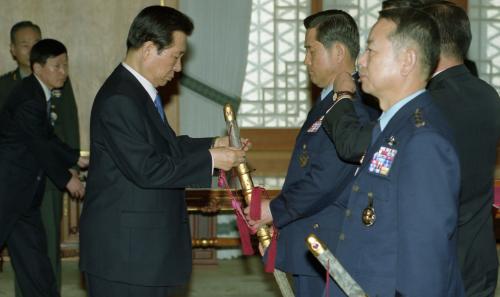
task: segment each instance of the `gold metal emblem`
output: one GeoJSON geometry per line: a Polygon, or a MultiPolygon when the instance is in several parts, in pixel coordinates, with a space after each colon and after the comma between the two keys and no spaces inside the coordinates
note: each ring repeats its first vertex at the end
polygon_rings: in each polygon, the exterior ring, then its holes
{"type": "Polygon", "coordinates": [[[368,193],[368,206],[363,210],[362,217],[362,221],[364,225],[368,227],[373,225],[374,224],[376,219],[376,215],[375,210],[373,206],[373,193],[369,192],[371,193],[368,193]]]}
{"type": "Polygon", "coordinates": [[[305,150],[300,154],[299,159],[299,164],[301,168],[302,166],[302,168],[306,166],[309,160],[309,157],[306,151],[305,150]]]}
{"type": "Polygon", "coordinates": [[[303,144],[302,149],[303,149],[301,154],[299,156],[299,163],[300,167],[304,167],[308,164],[309,158],[306,148],[307,148],[307,145],[305,144],[303,144]]]}
{"type": "Polygon", "coordinates": [[[423,120],[423,116],[421,111],[420,108],[417,108],[414,113],[414,116],[415,126],[418,128],[425,126],[426,122],[423,120]]]}

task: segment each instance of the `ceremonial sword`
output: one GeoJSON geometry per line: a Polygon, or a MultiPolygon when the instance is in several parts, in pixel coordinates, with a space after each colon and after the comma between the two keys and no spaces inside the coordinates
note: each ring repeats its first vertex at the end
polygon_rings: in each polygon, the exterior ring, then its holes
{"type": "MultiPolygon", "coordinates": [[[[230,104],[225,104],[224,109],[224,116],[227,128],[229,140],[229,146],[237,148],[242,148],[239,130],[236,120],[236,117],[230,104]]],[[[252,197],[252,191],[254,186],[247,163],[243,162],[236,167],[244,198],[247,205],[250,205],[252,197]]],[[[273,273],[276,281],[280,289],[282,296],[287,297],[295,297],[287,278],[286,273],[275,268],[273,273]]],[[[263,226],[258,229],[256,234],[260,244],[266,249],[271,244],[271,236],[268,227],[263,226]]]]}
{"type": "Polygon", "coordinates": [[[309,249],[312,253],[329,273],[330,275],[338,285],[345,293],[348,297],[368,297],[367,293],[365,293],[361,287],[350,275],[340,263],[337,258],[333,255],[325,245],[325,244],[320,241],[316,235],[310,234],[306,239],[307,244],[309,249]]]}

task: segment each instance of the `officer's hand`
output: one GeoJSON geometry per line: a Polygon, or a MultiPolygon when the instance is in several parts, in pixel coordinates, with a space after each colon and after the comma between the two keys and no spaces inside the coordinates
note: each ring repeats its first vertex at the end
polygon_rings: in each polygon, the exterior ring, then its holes
{"type": "Polygon", "coordinates": [[[236,166],[241,163],[245,162],[245,154],[244,150],[227,147],[229,148],[218,147],[220,148],[213,148],[209,150],[209,151],[212,156],[214,163],[215,168],[221,169],[226,171],[236,166]]]}
{"type": "Polygon", "coordinates": [[[334,81],[333,86],[335,91],[348,91],[354,93],[356,92],[356,85],[350,73],[346,72],[342,72],[337,75],[334,81]]]}
{"type": "Polygon", "coordinates": [[[260,220],[254,220],[250,218],[250,207],[245,207],[244,211],[247,221],[251,228],[256,229],[260,228],[261,226],[265,226],[272,223],[273,219],[272,214],[270,210],[270,201],[272,200],[266,199],[262,199],[261,204],[261,216],[260,220]]]}
{"type": "MultiPolygon", "coordinates": [[[[225,147],[229,147],[229,137],[227,136],[223,136],[225,137],[217,137],[214,142],[214,148],[225,147]]],[[[242,148],[244,151],[248,151],[252,146],[252,143],[246,138],[240,138],[241,144],[242,144],[242,148]]]]}
{"type": "Polygon", "coordinates": [[[80,156],[78,160],[77,165],[82,169],[86,169],[89,165],[89,159],[88,157],[80,156]]]}
{"type": "Polygon", "coordinates": [[[80,199],[85,195],[85,189],[82,183],[77,176],[72,174],[71,178],[68,183],[67,182],[66,188],[72,197],[80,199]]]}

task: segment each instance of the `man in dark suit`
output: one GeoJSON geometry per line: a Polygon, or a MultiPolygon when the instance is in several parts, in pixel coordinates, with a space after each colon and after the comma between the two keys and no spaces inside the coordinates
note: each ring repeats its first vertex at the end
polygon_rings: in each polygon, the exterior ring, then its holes
{"type": "Polygon", "coordinates": [[[500,138],[500,98],[494,88],[471,74],[463,63],[471,41],[470,23],[467,14],[463,9],[448,1],[442,1],[424,6],[423,10],[433,16],[439,27],[441,39],[441,56],[434,75],[427,86],[437,105],[443,113],[454,133],[461,169],[461,184],[458,235],[458,255],[466,292],[466,296],[494,296],[498,272],[498,261],[491,212],[493,201],[493,186],[497,144],[500,138]]]}
{"type": "MultiPolygon", "coordinates": [[[[439,34],[437,26],[429,15],[414,9],[384,9],[370,33],[366,51],[359,59],[360,75],[363,90],[377,97],[383,112],[377,124],[373,129],[372,141],[353,182],[340,200],[350,214],[344,218],[340,241],[334,253],[342,264],[369,296],[440,296],[459,297],[464,295],[457,256],[457,237],[458,201],[460,186],[460,170],[458,158],[453,143],[453,136],[444,118],[425,88],[428,79],[437,64],[439,56],[439,34]]],[[[339,296],[344,293],[336,286],[332,295],[339,296]]]]}
{"type": "Polygon", "coordinates": [[[68,169],[77,164],[82,167],[86,166],[87,161],[79,156],[79,150],[72,149],[58,139],[54,132],[49,120],[51,90],[62,87],[67,77],[67,55],[65,46],[56,40],[46,39],[40,41],[33,46],[30,57],[33,74],[24,79],[11,93],[6,102],[0,116],[0,246],[7,245],[21,290],[24,296],[60,296],[47,253],[47,246],[45,234],[41,219],[40,210],[47,175],[60,189],[66,188],[74,197],[83,197],[84,188],[76,175],[71,173],[68,169]]]}
{"type": "Polygon", "coordinates": [[[124,60],[106,80],[96,96],[91,112],[91,158],[87,184],[87,194],[81,218],[80,240],[81,256],[80,268],[85,274],[90,297],[133,296],[167,296],[189,280],[191,269],[191,243],[188,217],[185,199],[185,188],[191,186],[210,186],[213,168],[228,169],[244,161],[244,151],[219,146],[228,146],[228,138],[192,138],[176,135],[167,122],[156,87],[163,86],[174,77],[175,72],[181,71],[181,60],[186,50],[186,40],[194,28],[189,18],[173,8],[158,6],[151,6],[142,10],[134,20],[129,31],[127,42],[127,53],[124,60]]]}
{"type": "MultiPolygon", "coordinates": [[[[18,66],[16,69],[0,76],[0,110],[7,99],[8,94],[18,85],[20,84],[23,78],[28,76],[32,73],[30,65],[29,57],[32,46],[41,39],[41,32],[39,26],[29,21],[22,21],[17,23],[11,28],[10,35],[11,40],[10,51],[18,66]]],[[[51,104],[50,109],[50,121],[54,128],[54,132],[61,140],[72,148],[76,149],[80,149],[80,139],[77,108],[70,80],[68,76],[62,88],[52,90],[51,104]]],[[[42,203],[41,210],[42,221],[44,225],[47,238],[47,242],[48,254],[55,273],[59,290],[61,286],[60,229],[62,215],[62,208],[63,192],[49,179],[46,184],[44,196],[42,203]]],[[[16,297],[22,297],[16,281],[16,297]]]]}
{"type": "MultiPolygon", "coordinates": [[[[263,215],[260,221],[250,221],[251,225],[257,226],[273,222],[279,233],[277,241],[276,267],[293,275],[296,296],[321,296],[325,287],[324,269],[308,251],[304,241],[305,237],[314,232],[332,248],[336,245],[339,235],[339,230],[345,211],[334,203],[354,174],[355,166],[345,163],[338,158],[332,143],[321,126],[324,115],[334,102],[333,98],[345,96],[347,94],[335,92],[334,87],[337,75],[344,72],[355,73],[355,60],[359,52],[359,33],[354,19],[342,10],[328,10],[310,16],[304,20],[306,31],[305,45],[306,51],[305,62],[312,82],[323,90],[321,97],[312,108],[297,137],[295,147],[290,162],[285,182],[279,195],[269,203],[269,200],[262,200],[263,215]]],[[[354,104],[359,116],[369,122],[368,107],[357,99],[354,104]]],[[[248,208],[244,211],[249,212],[248,208]]]]}

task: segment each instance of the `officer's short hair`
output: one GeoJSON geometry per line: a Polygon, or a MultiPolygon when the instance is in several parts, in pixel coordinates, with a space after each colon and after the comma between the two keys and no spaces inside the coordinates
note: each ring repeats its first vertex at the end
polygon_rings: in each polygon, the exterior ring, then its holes
{"type": "Polygon", "coordinates": [[[356,59],[360,51],[359,40],[359,33],[355,20],[348,14],[341,10],[325,10],[309,16],[304,21],[304,25],[306,29],[317,28],[317,41],[321,43],[325,48],[329,48],[335,42],[341,42],[347,47],[350,54],[353,59],[356,59]]]}
{"type": "Polygon", "coordinates": [[[67,53],[66,47],[60,42],[56,40],[52,39],[42,39],[35,44],[32,48],[30,54],[30,63],[32,70],[34,64],[37,63],[44,66],[49,58],[56,57],[62,54],[67,53]]]}
{"type": "Polygon", "coordinates": [[[40,35],[41,35],[41,31],[39,26],[35,24],[30,21],[21,21],[15,24],[14,24],[10,31],[10,35],[11,43],[14,44],[15,42],[15,36],[18,31],[22,29],[29,28],[33,29],[35,31],[40,35]]]}
{"type": "Polygon", "coordinates": [[[386,0],[382,2],[382,10],[394,8],[419,8],[422,4],[423,3],[419,0],[386,0]]]}
{"type": "Polygon", "coordinates": [[[389,36],[395,48],[402,47],[406,44],[411,43],[420,49],[421,56],[420,62],[425,75],[428,77],[434,72],[438,62],[440,53],[439,40],[439,31],[437,25],[431,16],[424,12],[418,9],[406,8],[395,8],[380,11],[379,19],[386,19],[395,23],[396,28],[389,36]]]}
{"type": "Polygon", "coordinates": [[[143,9],[135,18],[132,23],[128,34],[127,43],[127,50],[140,48],[145,42],[151,41],[156,45],[159,51],[169,47],[173,41],[173,31],[180,31],[189,36],[192,32],[194,28],[192,21],[184,14],[176,9],[164,6],[150,6],[143,9]]]}
{"type": "Polygon", "coordinates": [[[436,1],[423,5],[422,9],[433,17],[438,27],[440,35],[440,43],[442,54],[458,58],[462,60],[465,59],[470,46],[472,36],[471,32],[469,19],[466,12],[460,7],[449,1],[436,1]]]}

